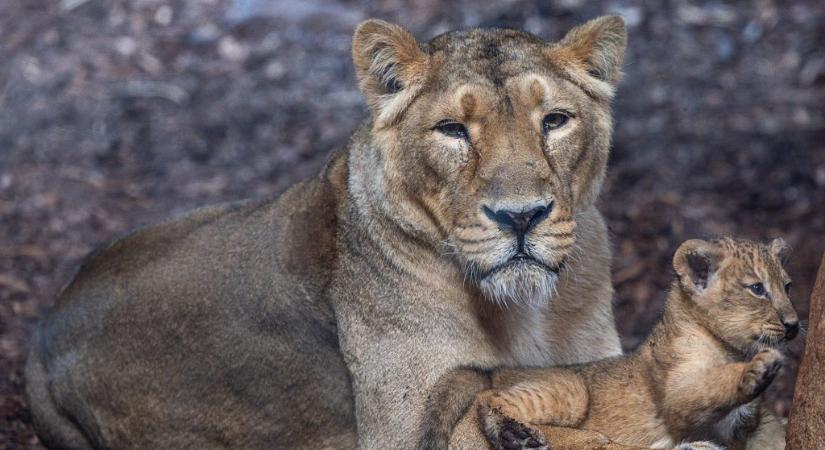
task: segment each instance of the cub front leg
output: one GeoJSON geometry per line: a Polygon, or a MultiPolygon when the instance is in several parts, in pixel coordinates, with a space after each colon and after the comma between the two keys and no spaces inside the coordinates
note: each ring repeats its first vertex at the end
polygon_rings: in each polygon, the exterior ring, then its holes
{"type": "Polygon", "coordinates": [[[531,427],[535,424],[549,424],[565,427],[573,427],[581,423],[587,413],[588,399],[588,391],[581,377],[574,373],[549,370],[540,374],[537,380],[518,383],[508,388],[489,390],[480,393],[477,398],[480,420],[485,433],[495,450],[536,449],[548,449],[547,443],[542,433],[531,427]]]}
{"type": "Polygon", "coordinates": [[[495,389],[482,392],[478,397],[478,403],[489,409],[497,410],[505,416],[524,423],[537,424],[546,424],[564,427],[575,427],[586,417],[589,400],[588,389],[579,374],[549,370],[543,374],[537,376],[537,380],[525,381],[503,389],[495,389]]]}
{"type": "MultiPolygon", "coordinates": [[[[591,430],[543,425],[537,425],[536,429],[543,434],[552,450],[652,450],[650,446],[624,444],[611,441],[608,437],[601,433],[591,430]]],[[[724,448],[708,441],[682,443],[669,449],[673,450],[724,450],[724,448]]],[[[660,449],[663,447],[655,447],[660,449]]]]}
{"type": "MultiPolygon", "coordinates": [[[[608,437],[597,431],[549,425],[527,425],[504,415],[500,411],[479,403],[479,417],[482,427],[494,450],[648,450],[652,449],[646,446],[625,445],[611,441],[608,437]]],[[[678,444],[671,450],[724,450],[713,442],[703,441],[678,444]]]]}
{"type": "Polygon", "coordinates": [[[782,419],[777,417],[763,405],[759,405],[759,422],[756,429],[746,438],[745,450],[784,450],[786,446],[786,432],[785,434],[786,422],[782,419]]]}
{"type": "Polygon", "coordinates": [[[718,440],[726,445],[729,449],[748,450],[784,450],[786,446],[786,420],[776,416],[767,408],[762,400],[757,397],[754,401],[741,407],[737,410],[732,411],[723,421],[719,422],[715,429],[718,440]]]}
{"type": "Polygon", "coordinates": [[[752,400],[764,392],[773,380],[781,368],[784,359],[782,355],[778,350],[772,349],[766,349],[756,354],[745,369],[740,380],[738,392],[742,400],[748,401],[752,400]]]}
{"type": "Polygon", "coordinates": [[[676,429],[689,430],[716,424],[735,408],[750,402],[764,391],[772,381],[781,367],[782,357],[781,352],[771,349],[757,353],[750,362],[729,363],[719,366],[697,367],[693,364],[685,364],[671,372],[671,381],[666,385],[665,396],[662,408],[667,421],[676,429]]]}

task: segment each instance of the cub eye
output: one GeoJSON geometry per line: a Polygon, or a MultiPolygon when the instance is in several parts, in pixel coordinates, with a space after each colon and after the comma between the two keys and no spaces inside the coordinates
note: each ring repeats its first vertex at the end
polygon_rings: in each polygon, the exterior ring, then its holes
{"type": "Polygon", "coordinates": [[[755,295],[759,296],[763,296],[766,292],[764,286],[760,281],[759,283],[755,283],[747,286],[748,289],[755,295]]]}
{"type": "Polygon", "coordinates": [[[791,282],[787,282],[784,286],[784,291],[785,289],[786,294],[788,294],[792,286],[792,284],[791,282]]]}
{"type": "Polygon", "coordinates": [[[569,118],[566,114],[560,113],[550,113],[544,117],[543,122],[543,130],[546,132],[552,130],[557,129],[563,126],[568,122],[569,118]]]}
{"type": "Polygon", "coordinates": [[[463,139],[468,140],[469,134],[466,128],[463,124],[457,122],[446,120],[444,120],[439,122],[435,125],[434,129],[445,135],[450,137],[463,139]]]}

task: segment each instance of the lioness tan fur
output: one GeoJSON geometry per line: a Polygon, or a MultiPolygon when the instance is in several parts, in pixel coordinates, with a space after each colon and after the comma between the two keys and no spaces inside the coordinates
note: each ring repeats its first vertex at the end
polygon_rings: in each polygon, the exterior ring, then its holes
{"type": "MultiPolygon", "coordinates": [[[[211,207],[134,233],[99,249],[86,261],[34,335],[26,372],[27,391],[36,430],[44,443],[55,448],[414,448],[429,429],[422,419],[431,387],[452,368],[566,364],[603,358],[620,352],[611,309],[610,256],[604,222],[593,204],[600,190],[609,150],[612,123],[610,108],[625,48],[625,30],[619,17],[588,21],[555,44],[516,30],[476,29],[448,33],[422,44],[400,26],[373,19],[360,24],[353,38],[353,61],[371,114],[317,176],[294,186],[278,198],[211,207]]],[[[451,437],[454,444],[483,449],[487,444],[473,412],[463,412],[476,393],[468,388],[444,414],[443,426],[461,422],[451,437]]]]}
{"type": "MultiPolygon", "coordinates": [[[[480,393],[477,403],[486,432],[497,450],[523,448],[567,448],[552,439],[556,427],[572,427],[600,432],[617,444],[661,448],[692,440],[710,440],[731,449],[784,449],[784,426],[765,413],[760,395],[769,385],[781,366],[782,356],[775,346],[797,335],[798,319],[787,294],[790,281],[780,261],[786,246],[780,238],[767,245],[726,238],[714,241],[690,240],[681,245],[674,256],[673,265],[678,277],[672,286],[663,316],[648,339],[633,354],[570,367],[527,370],[505,370],[491,374],[493,389],[480,393]],[[752,439],[761,421],[761,437],[752,439]],[[547,437],[535,426],[543,426],[547,437]]],[[[449,390],[471,374],[457,373],[442,386],[449,390]]],[[[681,445],[677,448],[718,448],[706,442],[681,445]]]]}

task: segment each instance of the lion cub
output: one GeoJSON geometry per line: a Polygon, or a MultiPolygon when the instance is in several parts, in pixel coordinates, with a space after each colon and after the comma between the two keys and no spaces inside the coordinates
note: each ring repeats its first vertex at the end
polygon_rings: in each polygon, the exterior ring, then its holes
{"type": "Polygon", "coordinates": [[[782,365],[782,354],[775,348],[783,341],[793,339],[798,331],[798,318],[788,296],[790,282],[780,260],[787,247],[780,238],[766,245],[727,238],[713,241],[689,240],[679,247],[672,261],[678,278],[672,285],[663,316],[646,342],[629,355],[585,364],[561,368],[500,370],[492,374],[492,389],[479,394],[477,401],[486,433],[496,449],[545,448],[545,438],[536,426],[545,430],[552,442],[552,427],[569,427],[597,431],[618,444],[661,448],[687,441],[708,440],[735,448],[784,448],[784,427],[769,415],[764,415],[759,397],[772,381],[782,365]]]}

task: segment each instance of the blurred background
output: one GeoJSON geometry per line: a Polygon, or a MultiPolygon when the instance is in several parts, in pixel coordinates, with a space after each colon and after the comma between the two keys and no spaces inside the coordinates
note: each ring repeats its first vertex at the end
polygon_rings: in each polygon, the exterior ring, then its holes
{"type": "MultiPolygon", "coordinates": [[[[278,193],[296,181],[315,173],[367,113],[357,89],[349,53],[352,30],[364,18],[377,17],[401,23],[423,41],[452,29],[482,26],[519,27],[551,40],[560,38],[571,26],[603,13],[624,15],[630,36],[625,78],[615,103],[616,131],[607,182],[600,201],[613,235],[617,318],[625,349],[637,345],[659,315],[671,277],[670,257],[683,239],[731,234],[762,240],[782,236],[795,247],[789,270],[794,280],[792,296],[801,315],[808,317],[808,297],[825,243],[825,4],[819,0],[726,2],[716,1],[652,1],[510,0],[493,2],[402,0],[3,0],[0,9],[0,448],[38,447],[22,392],[22,368],[30,332],[83,256],[100,243],[129,230],[209,203],[278,193]]],[[[773,409],[787,416],[802,343],[800,338],[790,348],[791,362],[768,392],[773,409]]]]}

